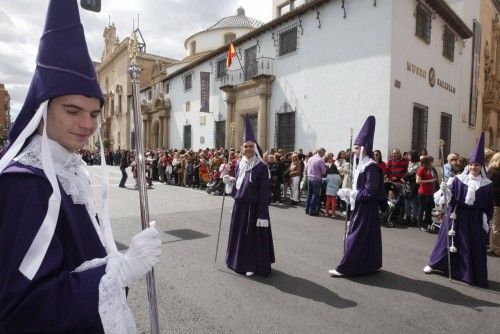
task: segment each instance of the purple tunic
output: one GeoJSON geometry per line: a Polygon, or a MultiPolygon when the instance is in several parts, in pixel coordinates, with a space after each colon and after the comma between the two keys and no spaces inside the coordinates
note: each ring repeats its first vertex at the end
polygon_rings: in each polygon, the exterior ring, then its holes
{"type": "MultiPolygon", "coordinates": [[[[247,172],[241,186],[238,190],[234,187],[232,195],[235,200],[232,212],[231,223],[226,258],[226,263],[229,268],[239,273],[253,272],[260,275],[265,276],[269,275],[271,271],[271,263],[275,262],[273,243],[271,229],[271,224],[267,227],[256,227],[257,219],[264,219],[269,221],[269,172],[267,167],[260,161],[253,169],[247,172]]],[[[236,178],[238,177],[239,169],[236,170],[236,178]]]]}
{"type": "Polygon", "coordinates": [[[350,276],[369,274],[375,272],[381,268],[382,264],[382,246],[378,207],[379,203],[385,200],[386,197],[384,189],[382,172],[377,164],[370,164],[365,169],[358,177],[356,188],[358,192],[355,203],[355,207],[351,215],[350,226],[346,238],[344,255],[340,263],[336,269],[339,273],[350,276]]]}
{"type": "Polygon", "coordinates": [[[71,273],[85,261],[106,256],[106,252],[95,230],[84,205],[75,205],[61,187],[61,207],[55,233],[39,270],[31,282],[18,269],[39,228],[46,213],[48,200],[52,192],[51,186],[41,170],[14,163],[0,175],[0,308],[0,333],[103,333],[101,322],[98,312],[98,288],[101,278],[105,273],[105,265],[77,273],[71,273]]]}
{"type": "Polygon", "coordinates": [[[451,199],[446,217],[441,226],[438,237],[430,258],[428,265],[435,270],[439,270],[448,275],[447,245],[448,233],[451,227],[451,223],[450,214],[456,209],[455,231],[454,244],[457,249],[457,253],[451,253],[451,273],[453,278],[461,280],[469,284],[476,285],[483,287],[488,287],[487,272],[487,256],[486,251],[488,234],[483,230],[483,214],[487,215],[490,220],[493,212],[492,183],[480,187],[475,193],[475,200],[474,205],[470,206],[465,203],[468,186],[461,181],[458,177],[455,177],[450,187],[451,195],[451,199]]]}

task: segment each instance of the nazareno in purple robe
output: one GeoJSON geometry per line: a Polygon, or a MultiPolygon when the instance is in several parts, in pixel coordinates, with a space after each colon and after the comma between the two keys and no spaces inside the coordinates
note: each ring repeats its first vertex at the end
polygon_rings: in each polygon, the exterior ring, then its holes
{"type": "Polygon", "coordinates": [[[84,205],[75,205],[61,187],[61,206],[55,233],[39,270],[31,281],[21,274],[19,267],[39,228],[46,213],[48,199],[52,193],[52,189],[42,170],[15,162],[8,167],[0,177],[0,333],[103,333],[100,317],[98,311],[98,287],[105,270],[106,265],[76,273],[71,272],[87,260],[106,257],[106,252],[95,230],[84,205]]]}
{"type": "MultiPolygon", "coordinates": [[[[271,270],[271,263],[275,262],[271,225],[267,227],[256,227],[257,219],[264,219],[269,221],[269,173],[268,168],[261,161],[249,171],[247,171],[240,189],[233,188],[232,196],[235,200],[232,212],[228,244],[226,256],[226,263],[228,267],[238,273],[254,272],[259,275],[266,276],[270,274],[271,270]]],[[[239,174],[239,168],[236,169],[236,179],[239,174]]]]}
{"type": "Polygon", "coordinates": [[[466,283],[483,287],[488,287],[487,270],[487,256],[486,252],[488,235],[483,228],[483,214],[487,215],[488,221],[491,219],[493,212],[492,183],[481,186],[475,193],[475,200],[473,206],[465,204],[465,199],[468,187],[461,179],[461,175],[454,178],[450,187],[451,197],[447,213],[441,225],[438,237],[428,264],[432,269],[441,271],[448,276],[447,242],[449,238],[448,233],[451,227],[452,222],[450,217],[451,213],[455,211],[456,217],[454,227],[456,234],[454,238],[454,244],[457,249],[457,253],[451,253],[451,276],[466,283]]]}
{"type": "Polygon", "coordinates": [[[346,238],[344,255],[336,270],[343,275],[350,276],[363,275],[373,273],[379,270],[382,265],[382,246],[378,207],[379,203],[385,200],[386,197],[384,189],[382,172],[376,164],[369,164],[364,171],[359,174],[356,186],[357,192],[354,209],[351,214],[350,224],[346,238]]]}

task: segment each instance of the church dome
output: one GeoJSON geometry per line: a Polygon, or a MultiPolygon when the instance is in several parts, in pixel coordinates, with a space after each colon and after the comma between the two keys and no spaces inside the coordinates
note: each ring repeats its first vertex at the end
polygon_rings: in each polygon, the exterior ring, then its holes
{"type": "Polygon", "coordinates": [[[216,23],[212,26],[206,30],[211,30],[225,28],[247,28],[254,29],[259,27],[263,25],[262,21],[249,17],[245,16],[245,11],[243,7],[239,7],[237,11],[237,15],[231,16],[226,17],[221,19],[216,23]]]}

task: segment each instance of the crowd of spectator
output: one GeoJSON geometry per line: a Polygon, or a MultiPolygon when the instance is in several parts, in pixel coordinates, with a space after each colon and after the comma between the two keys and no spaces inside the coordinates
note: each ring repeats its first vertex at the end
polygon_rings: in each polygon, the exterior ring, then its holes
{"type": "MultiPolygon", "coordinates": [[[[340,188],[349,187],[350,161],[350,149],[341,151],[336,155],[327,152],[322,147],[315,151],[304,153],[302,148],[295,152],[287,152],[281,149],[273,149],[263,154],[262,158],[269,168],[270,181],[269,198],[271,204],[297,206],[303,203],[306,214],[314,216],[321,215],[336,218],[339,214],[344,217],[348,214],[345,203],[338,198],[337,193],[340,188]]],[[[432,196],[438,189],[441,181],[446,182],[455,175],[460,174],[468,164],[467,158],[457,153],[448,154],[441,173],[441,167],[436,165],[432,156],[424,149],[419,152],[414,150],[401,153],[400,149],[394,148],[389,155],[388,160],[384,161],[380,150],[373,150],[373,158],[383,172],[389,203],[395,204],[396,198],[402,198],[402,209],[398,211],[397,222],[402,225],[415,227],[425,230],[432,224],[432,211],[434,207],[432,196]]],[[[211,149],[207,148],[198,150],[156,149],[147,150],[145,154],[146,170],[146,178],[149,186],[153,187],[153,182],[184,187],[206,189],[209,182],[221,179],[225,175],[235,176],[236,167],[241,156],[240,151],[233,149],[211,149]]],[[[106,164],[120,167],[123,176],[119,186],[124,188],[127,178],[126,168],[131,167],[133,179],[137,179],[137,170],[133,152],[125,150],[105,151],[106,164]]],[[[100,164],[99,151],[81,150],[82,157],[89,164],[100,164]]],[[[496,152],[487,148],[485,155],[488,162],[496,152]]]]}

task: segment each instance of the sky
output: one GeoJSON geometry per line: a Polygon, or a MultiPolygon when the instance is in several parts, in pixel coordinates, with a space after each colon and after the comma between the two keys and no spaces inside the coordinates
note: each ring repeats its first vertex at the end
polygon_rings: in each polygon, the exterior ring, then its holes
{"type": "MultiPolygon", "coordinates": [[[[102,6],[100,14],[80,9],[80,15],[85,32],[90,55],[94,61],[100,61],[104,45],[103,32],[109,21],[115,24],[120,41],[131,33],[134,21],[137,27],[137,14],[139,14],[140,29],[147,45],[147,52],[181,60],[185,55],[184,42],[187,37],[214,24],[223,17],[235,15],[238,7],[243,5],[247,16],[266,22],[270,20],[272,15],[272,0],[227,0],[223,1],[213,0],[101,0],[102,6]]],[[[11,116],[13,121],[22,106],[34,71],[38,42],[42,32],[49,0],[0,0],[0,83],[4,83],[11,97],[11,116]]]]}

